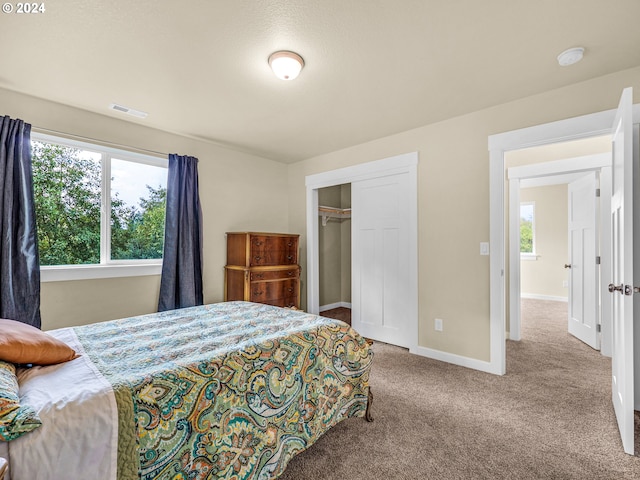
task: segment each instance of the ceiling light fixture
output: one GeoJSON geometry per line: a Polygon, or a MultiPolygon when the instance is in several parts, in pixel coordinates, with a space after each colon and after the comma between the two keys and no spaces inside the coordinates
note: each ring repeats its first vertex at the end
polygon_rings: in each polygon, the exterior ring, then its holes
{"type": "Polygon", "coordinates": [[[282,80],[293,80],[298,76],[304,65],[304,61],[300,55],[290,51],[278,51],[270,55],[268,62],[275,75],[282,80]]]}
{"type": "Polygon", "coordinates": [[[582,60],[584,53],[585,48],[581,47],[574,47],[576,48],[571,48],[564,51],[558,55],[557,59],[560,66],[567,66],[572,65],[582,60]]]}

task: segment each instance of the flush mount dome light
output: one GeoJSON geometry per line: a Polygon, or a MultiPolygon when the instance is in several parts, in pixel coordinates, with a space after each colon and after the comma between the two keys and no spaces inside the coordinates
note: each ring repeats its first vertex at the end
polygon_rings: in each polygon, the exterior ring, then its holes
{"type": "Polygon", "coordinates": [[[575,47],[564,51],[558,55],[557,59],[560,66],[568,66],[576,63],[582,60],[584,53],[584,47],[575,47]]]}
{"type": "Polygon", "coordinates": [[[272,54],[269,58],[269,64],[275,75],[279,78],[285,80],[294,80],[299,74],[304,65],[304,61],[301,56],[293,52],[287,51],[279,51],[272,54]]]}

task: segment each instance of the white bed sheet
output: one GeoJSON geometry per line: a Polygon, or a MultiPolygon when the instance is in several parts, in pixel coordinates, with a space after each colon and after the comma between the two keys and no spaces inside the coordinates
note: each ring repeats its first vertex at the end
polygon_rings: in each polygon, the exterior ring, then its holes
{"type": "Polygon", "coordinates": [[[115,480],[117,475],[118,418],[115,397],[111,386],[95,367],[83,350],[73,330],[67,328],[47,332],[69,345],[82,355],[78,359],[58,365],[20,370],[18,374],[21,401],[34,407],[42,421],[42,426],[34,431],[8,443],[10,480],[55,480],[80,479],[115,480]]]}

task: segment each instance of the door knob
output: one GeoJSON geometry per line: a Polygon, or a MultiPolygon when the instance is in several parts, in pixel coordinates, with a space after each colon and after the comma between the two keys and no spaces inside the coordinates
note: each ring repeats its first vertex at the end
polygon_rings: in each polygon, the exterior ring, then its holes
{"type": "Polygon", "coordinates": [[[564,268],[566,269],[570,269],[572,267],[571,264],[564,264],[564,268]]]}
{"type": "Polygon", "coordinates": [[[611,283],[611,284],[608,285],[608,290],[610,293],[614,293],[616,291],[623,293],[624,285],[615,286],[615,285],[611,283]]]}

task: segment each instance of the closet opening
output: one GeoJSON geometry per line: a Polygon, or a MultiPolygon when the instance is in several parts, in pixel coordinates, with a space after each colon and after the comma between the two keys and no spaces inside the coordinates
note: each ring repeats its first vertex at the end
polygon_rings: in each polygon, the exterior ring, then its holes
{"type": "Polygon", "coordinates": [[[341,320],[351,325],[351,184],[347,183],[318,189],[318,217],[319,271],[319,309],[320,315],[341,320]]]}
{"type": "Polygon", "coordinates": [[[351,326],[364,337],[405,347],[415,352],[418,335],[417,176],[418,155],[416,151],[383,159],[307,176],[305,182],[307,193],[307,263],[306,267],[307,285],[306,312],[324,314],[333,303],[344,302],[351,305],[351,326]],[[319,206],[334,207],[346,210],[350,204],[327,204],[324,197],[320,203],[320,193],[324,188],[350,185],[350,196],[346,186],[337,198],[350,198],[352,213],[350,220],[342,220],[345,235],[350,234],[349,250],[341,250],[340,258],[349,254],[351,261],[340,262],[351,279],[330,280],[325,274],[322,302],[320,298],[320,257],[326,262],[330,259],[320,254],[320,231],[333,223],[329,218],[323,227],[319,206]],[[348,296],[329,298],[327,287],[335,288],[337,283],[340,292],[348,292],[348,296]],[[321,312],[320,306],[327,309],[321,312]]]}

